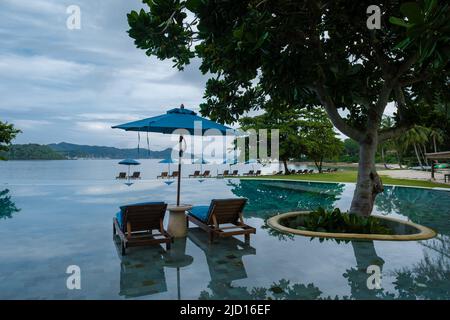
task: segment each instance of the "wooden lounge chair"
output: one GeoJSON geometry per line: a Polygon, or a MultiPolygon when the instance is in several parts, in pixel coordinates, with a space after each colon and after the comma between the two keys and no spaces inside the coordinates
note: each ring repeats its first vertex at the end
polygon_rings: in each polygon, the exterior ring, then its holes
{"type": "Polygon", "coordinates": [[[249,170],[249,172],[247,173],[242,174],[245,176],[253,176],[254,174],[254,170],[249,170]]]}
{"type": "Polygon", "coordinates": [[[214,237],[227,237],[237,235],[244,235],[247,243],[249,242],[251,233],[256,234],[256,229],[244,223],[242,212],[247,201],[247,198],[235,198],[233,199],[212,199],[210,206],[195,206],[190,210],[188,212],[187,219],[187,223],[190,221],[197,225],[208,233],[210,242],[214,241],[214,237]],[[227,226],[221,227],[220,224],[232,224],[232,226],[227,226]]]}
{"type": "Polygon", "coordinates": [[[132,176],[129,178],[134,179],[141,179],[140,174],[140,172],[133,172],[132,176]]]}
{"type": "Polygon", "coordinates": [[[207,178],[211,177],[210,172],[210,170],[205,170],[205,171],[201,176],[201,177],[206,178],[207,178]]]}
{"type": "Polygon", "coordinates": [[[167,249],[169,251],[172,238],[163,227],[163,220],[167,208],[167,204],[163,202],[150,202],[145,203],[122,206],[120,210],[113,219],[113,235],[118,235],[121,240],[121,253],[126,255],[126,248],[134,246],[145,246],[154,244],[165,243],[167,249]],[[159,230],[160,234],[153,234],[153,230],[159,230]]]}
{"type": "Polygon", "coordinates": [[[219,177],[229,176],[229,170],[224,170],[222,174],[218,174],[218,178],[219,177]]]}
{"type": "Polygon", "coordinates": [[[261,170],[257,170],[255,174],[255,176],[260,176],[261,174],[261,170]]]}
{"type": "Polygon", "coordinates": [[[171,178],[177,178],[178,176],[178,171],[173,171],[171,176],[170,174],[169,177],[171,178]]]}
{"type": "Polygon", "coordinates": [[[160,179],[168,178],[169,174],[168,176],[168,172],[161,172],[161,175],[157,176],[157,179],[162,178],[160,179]]]}
{"type": "Polygon", "coordinates": [[[201,171],[198,170],[194,171],[194,173],[189,175],[189,178],[193,177],[196,178],[194,177],[199,177],[200,176],[200,172],[201,171]]]}
{"type": "Polygon", "coordinates": [[[118,176],[117,175],[116,179],[126,179],[126,172],[120,172],[118,176]]]}
{"type": "Polygon", "coordinates": [[[231,175],[232,176],[239,176],[239,171],[238,170],[234,170],[231,175]]]}

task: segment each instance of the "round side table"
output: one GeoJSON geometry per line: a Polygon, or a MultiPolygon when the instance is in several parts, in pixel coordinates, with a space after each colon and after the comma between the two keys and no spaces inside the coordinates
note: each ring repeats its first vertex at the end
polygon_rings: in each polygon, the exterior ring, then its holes
{"type": "Polygon", "coordinates": [[[176,238],[182,237],[186,237],[187,234],[186,211],[191,209],[193,205],[182,204],[178,206],[174,205],[170,205],[166,208],[169,212],[169,217],[168,230],[167,230],[170,235],[176,238]]]}

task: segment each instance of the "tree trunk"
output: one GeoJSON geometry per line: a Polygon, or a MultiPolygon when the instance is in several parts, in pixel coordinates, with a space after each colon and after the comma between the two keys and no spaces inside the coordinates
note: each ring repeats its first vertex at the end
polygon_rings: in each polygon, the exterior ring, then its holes
{"type": "Polygon", "coordinates": [[[424,162],[426,166],[429,166],[428,160],[426,156],[427,150],[426,151],[426,146],[424,143],[423,148],[423,152],[422,157],[423,155],[424,162]]]}
{"type": "Polygon", "coordinates": [[[388,167],[386,162],[385,157],[384,147],[381,147],[381,155],[384,166],[387,170],[388,169],[390,168],[388,167]]]}
{"type": "Polygon", "coordinates": [[[315,163],[315,165],[319,173],[322,173],[323,172],[322,167],[322,160],[318,161],[314,161],[315,163]]]}
{"type": "Polygon", "coordinates": [[[377,133],[369,133],[364,140],[360,142],[358,173],[357,182],[353,198],[351,205],[350,212],[362,216],[368,216],[371,214],[377,194],[383,191],[383,185],[381,180],[376,171],[375,164],[375,156],[377,148],[377,133]]]}
{"type": "Polygon", "coordinates": [[[285,159],[283,159],[283,162],[285,171],[285,175],[289,175],[290,173],[290,171],[287,164],[287,160],[285,159]]]}
{"type": "Polygon", "coordinates": [[[397,153],[397,157],[400,170],[401,169],[403,168],[402,165],[402,157],[398,151],[395,153],[397,153]]]}
{"type": "Polygon", "coordinates": [[[415,152],[419,165],[423,171],[424,168],[423,167],[422,161],[421,161],[417,146],[415,143],[413,144],[415,152]]]}

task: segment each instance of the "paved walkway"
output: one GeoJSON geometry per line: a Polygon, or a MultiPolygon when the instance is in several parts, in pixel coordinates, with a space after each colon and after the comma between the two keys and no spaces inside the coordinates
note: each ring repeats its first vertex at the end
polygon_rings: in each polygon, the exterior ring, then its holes
{"type": "MultiPolygon", "coordinates": [[[[385,175],[393,178],[406,179],[412,179],[429,181],[441,183],[444,183],[444,173],[443,171],[435,172],[435,181],[431,180],[431,172],[415,170],[410,170],[406,169],[404,170],[380,170],[377,172],[381,175],[385,175]]],[[[446,173],[450,173],[450,171],[446,171],[446,173]]],[[[449,184],[448,180],[447,179],[447,184],[449,184]]]]}

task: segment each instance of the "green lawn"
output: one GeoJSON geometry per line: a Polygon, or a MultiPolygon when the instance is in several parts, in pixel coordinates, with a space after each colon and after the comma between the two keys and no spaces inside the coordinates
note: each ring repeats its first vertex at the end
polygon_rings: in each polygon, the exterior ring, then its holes
{"type": "MultiPolygon", "coordinates": [[[[318,174],[320,173],[297,175],[273,175],[265,176],[253,177],[251,178],[274,179],[280,179],[303,180],[333,182],[354,183],[356,182],[357,172],[355,171],[340,171],[335,173],[326,173],[318,174]]],[[[392,178],[387,176],[381,176],[384,185],[400,185],[404,186],[427,187],[433,187],[450,188],[450,185],[419,180],[401,179],[392,178]]],[[[245,176],[240,178],[246,178],[245,176]]]]}

